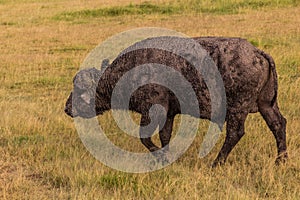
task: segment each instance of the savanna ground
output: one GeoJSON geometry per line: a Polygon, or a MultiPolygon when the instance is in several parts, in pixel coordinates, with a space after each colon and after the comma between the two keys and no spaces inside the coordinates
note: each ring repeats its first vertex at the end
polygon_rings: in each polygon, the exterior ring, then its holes
{"type": "MultiPolygon", "coordinates": [[[[1,82],[0,91],[0,199],[265,199],[300,199],[300,102],[300,4],[299,0],[267,1],[218,0],[213,2],[206,0],[155,1],[146,3],[142,1],[124,0],[112,2],[108,0],[96,1],[24,0],[0,0],[0,78],[1,82]],[[72,119],[66,116],[63,111],[65,101],[72,88],[72,79],[87,54],[97,45],[110,36],[136,27],[161,27],[175,30],[191,36],[234,36],[246,38],[254,44],[272,55],[276,63],[279,76],[279,103],[282,112],[287,119],[287,140],[290,159],[285,165],[275,167],[276,149],[275,140],[259,114],[249,115],[246,125],[246,134],[230,155],[226,165],[213,170],[209,167],[217,154],[224,140],[224,133],[211,153],[203,159],[198,158],[198,150],[209,122],[203,120],[199,120],[199,130],[196,138],[189,150],[175,163],[159,171],[141,174],[129,174],[108,168],[91,156],[79,139],[72,119]]],[[[116,144],[135,151],[145,151],[138,139],[132,139],[121,132],[114,123],[109,112],[99,119],[111,138],[116,144]]]]}

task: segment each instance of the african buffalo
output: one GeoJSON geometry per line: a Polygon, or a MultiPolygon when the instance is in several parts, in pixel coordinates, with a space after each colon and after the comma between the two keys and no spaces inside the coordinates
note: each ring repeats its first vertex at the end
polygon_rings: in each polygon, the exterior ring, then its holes
{"type": "MultiPolygon", "coordinates": [[[[277,75],[274,62],[272,57],[245,40],[240,38],[208,37],[198,37],[193,39],[204,48],[213,60],[218,69],[223,81],[226,94],[226,139],[218,155],[213,164],[213,166],[225,163],[228,155],[244,134],[244,126],[246,118],[249,113],[253,113],[260,112],[274,136],[276,140],[278,152],[276,163],[283,161],[287,158],[286,135],[286,120],[279,111],[277,100],[278,90],[278,86],[277,75]]],[[[77,73],[74,79],[74,89],[79,92],[71,93],[66,103],[65,111],[70,117],[75,117],[79,116],[85,118],[93,117],[111,109],[111,99],[114,88],[121,77],[129,70],[135,67],[148,63],[158,63],[167,66],[180,72],[189,82],[192,86],[197,98],[200,113],[198,117],[211,120],[211,104],[209,91],[201,74],[199,74],[191,64],[182,57],[170,52],[161,49],[151,48],[134,49],[133,51],[124,51],[107,67],[101,71],[94,68],[84,69],[77,73]]],[[[191,112],[181,113],[180,104],[175,94],[168,88],[155,84],[146,84],[134,92],[130,98],[129,109],[141,114],[141,127],[148,125],[151,121],[149,114],[149,110],[153,104],[160,104],[165,108],[166,114],[166,120],[162,123],[157,122],[160,127],[159,134],[162,148],[169,144],[171,136],[174,118],[176,114],[189,114],[193,116],[198,116],[191,112]]],[[[141,137],[141,142],[152,152],[161,149],[151,141],[151,135],[148,137],[141,137]]],[[[164,37],[150,38],[147,42],[156,42],[164,39],[164,37]]]]}

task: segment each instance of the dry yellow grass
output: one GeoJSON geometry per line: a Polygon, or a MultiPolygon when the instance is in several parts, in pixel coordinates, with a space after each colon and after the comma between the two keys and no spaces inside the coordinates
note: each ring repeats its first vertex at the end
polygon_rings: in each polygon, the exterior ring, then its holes
{"type": "MultiPolygon", "coordinates": [[[[134,15],[89,18],[70,21],[54,19],[60,13],[103,7],[127,5],[131,3],[141,3],[142,1],[85,1],[46,1],[40,0],[0,1],[0,71],[0,108],[1,112],[0,125],[0,199],[265,199],[300,199],[300,133],[300,102],[300,6],[267,7],[261,10],[243,8],[237,14],[189,13],[134,15]],[[205,121],[201,120],[198,136],[188,151],[177,162],[162,170],[145,174],[128,174],[111,169],[103,165],[92,157],[83,146],[77,134],[72,120],[63,113],[64,103],[72,87],[72,79],[88,52],[108,37],[123,31],[139,27],[148,27],[151,26],[168,28],[193,36],[215,35],[244,37],[271,54],[275,60],[279,77],[279,102],[282,112],[288,120],[287,133],[290,160],[286,165],[277,167],[273,165],[276,155],[275,140],[259,114],[252,115],[247,119],[246,135],[232,152],[225,166],[214,170],[210,169],[210,165],[219,150],[224,138],[220,139],[217,145],[209,155],[203,159],[199,159],[197,152],[207,125],[205,121]]],[[[122,134],[110,120],[109,113],[100,118],[106,129],[112,133],[111,139],[117,140],[117,136],[122,134]]],[[[124,137],[124,142],[117,143],[127,148],[129,138],[124,137]]],[[[137,139],[135,143],[138,149],[145,150],[137,139]]],[[[158,5],[167,1],[154,1],[158,5]]]]}

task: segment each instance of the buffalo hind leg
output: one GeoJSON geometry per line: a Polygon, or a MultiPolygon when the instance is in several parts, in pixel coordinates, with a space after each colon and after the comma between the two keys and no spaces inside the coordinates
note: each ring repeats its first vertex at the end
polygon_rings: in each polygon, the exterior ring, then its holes
{"type": "Polygon", "coordinates": [[[286,138],[286,120],[282,115],[279,110],[277,103],[275,103],[272,107],[270,104],[264,103],[266,104],[262,103],[259,106],[259,111],[263,117],[274,136],[276,141],[277,146],[278,156],[276,160],[276,164],[278,164],[285,161],[288,157],[287,153],[286,138]]]}
{"type": "Polygon", "coordinates": [[[249,113],[242,113],[244,112],[236,113],[231,113],[229,112],[227,117],[226,132],[226,136],[225,141],[217,157],[213,163],[212,167],[216,167],[216,166],[224,164],[229,154],[236,144],[237,144],[244,134],[244,126],[246,118],[248,114],[249,113]]]}

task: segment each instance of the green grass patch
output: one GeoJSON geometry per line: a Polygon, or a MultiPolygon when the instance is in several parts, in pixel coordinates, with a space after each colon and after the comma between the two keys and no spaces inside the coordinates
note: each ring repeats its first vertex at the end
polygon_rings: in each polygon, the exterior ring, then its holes
{"type": "Polygon", "coordinates": [[[51,87],[58,86],[60,84],[69,82],[67,81],[69,80],[64,77],[42,77],[35,80],[32,82],[33,86],[38,87],[51,87]]]}
{"type": "Polygon", "coordinates": [[[162,5],[156,5],[151,3],[145,2],[147,3],[137,4],[131,4],[124,6],[116,6],[104,8],[94,9],[87,9],[78,11],[64,12],[54,17],[55,20],[62,20],[71,21],[75,19],[87,18],[108,17],[113,17],[125,15],[134,15],[165,14],[169,14],[167,15],[179,13],[181,12],[178,6],[161,4],[162,5]]]}
{"type": "Polygon", "coordinates": [[[287,47],[289,44],[289,43],[281,38],[252,38],[248,38],[248,41],[252,44],[257,47],[265,50],[274,48],[275,47],[279,47],[279,46],[283,47],[287,47]]]}
{"type": "Polygon", "coordinates": [[[187,7],[187,10],[193,10],[199,13],[223,14],[236,14],[245,10],[259,10],[265,8],[275,8],[291,6],[295,6],[299,5],[299,1],[295,0],[285,0],[281,1],[265,0],[267,1],[259,0],[238,0],[226,1],[222,0],[210,1],[191,0],[187,7]]]}
{"type": "Polygon", "coordinates": [[[60,53],[72,52],[81,51],[86,51],[87,49],[87,47],[83,46],[68,46],[70,47],[54,48],[49,50],[49,54],[60,53]]]}
{"type": "Polygon", "coordinates": [[[124,174],[121,175],[117,173],[118,174],[109,174],[101,176],[98,180],[98,183],[103,187],[108,188],[106,189],[121,188],[129,185],[133,186],[131,188],[135,190],[136,190],[137,186],[137,181],[132,177],[130,175],[124,174]]]}
{"type": "Polygon", "coordinates": [[[70,188],[70,178],[64,174],[59,174],[56,172],[46,172],[48,173],[44,173],[42,177],[43,177],[43,183],[46,184],[50,184],[52,187],[57,188],[65,187],[70,188]]]}
{"type": "MultiPolygon", "coordinates": [[[[9,21],[0,23],[0,25],[5,26],[10,26],[17,25],[17,23],[15,22],[7,22],[9,21]]],[[[0,3],[1,5],[1,0],[0,3]]]]}
{"type": "Polygon", "coordinates": [[[44,142],[45,139],[44,136],[37,134],[33,135],[25,135],[15,136],[12,140],[12,144],[17,146],[21,146],[27,144],[36,144],[44,142]]]}
{"type": "Polygon", "coordinates": [[[300,78],[300,67],[299,69],[300,63],[300,59],[297,57],[287,57],[285,58],[284,58],[278,63],[280,67],[280,71],[283,72],[282,75],[286,80],[287,81],[292,83],[293,82],[300,78]]]}
{"type": "Polygon", "coordinates": [[[24,84],[24,82],[16,82],[14,83],[9,86],[9,89],[21,89],[24,84]]]}
{"type": "Polygon", "coordinates": [[[129,15],[153,15],[157,14],[164,15],[185,14],[192,13],[196,14],[198,13],[215,14],[219,15],[226,14],[236,14],[250,9],[253,10],[259,10],[265,8],[276,8],[282,7],[295,6],[299,5],[299,0],[287,0],[279,1],[265,0],[267,1],[259,0],[238,0],[228,1],[220,0],[212,1],[206,0],[202,1],[198,0],[191,0],[189,1],[172,1],[167,4],[165,3],[161,4],[157,4],[146,2],[139,4],[131,4],[123,6],[116,6],[94,9],[87,9],[76,11],[70,11],[61,13],[53,17],[54,20],[61,21],[72,21],[80,19],[92,18],[107,17],[113,17],[129,15]]]}
{"type": "Polygon", "coordinates": [[[6,147],[8,145],[9,141],[7,138],[1,137],[0,138],[0,147],[6,147]]]}

